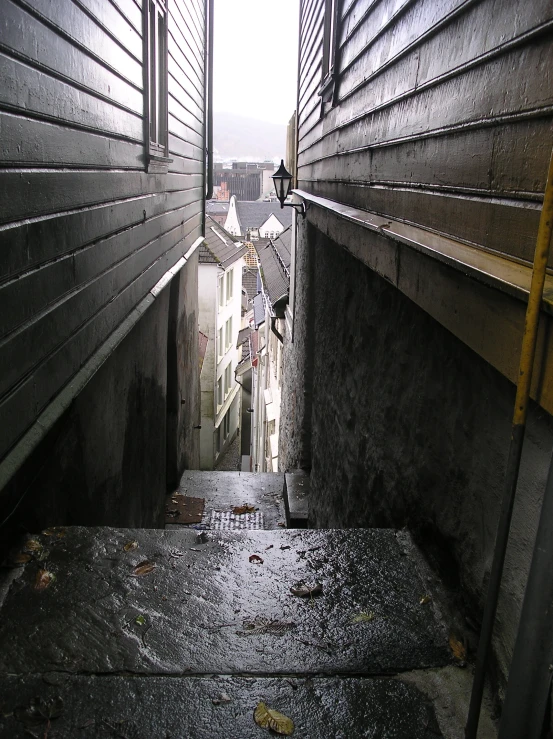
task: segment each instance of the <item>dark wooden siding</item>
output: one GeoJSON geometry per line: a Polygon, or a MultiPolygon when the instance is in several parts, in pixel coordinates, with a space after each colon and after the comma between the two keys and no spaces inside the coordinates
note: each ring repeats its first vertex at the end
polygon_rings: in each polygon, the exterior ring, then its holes
{"type": "Polygon", "coordinates": [[[528,262],[532,257],[553,132],[553,4],[545,0],[342,0],[337,61],[336,104],[321,117],[321,99],[316,95],[321,81],[324,0],[303,0],[302,5],[299,96],[298,187],[324,197],[423,226],[454,238],[528,262]]]}
{"type": "Polygon", "coordinates": [[[147,174],[144,135],[142,8],[136,0],[0,0],[0,457],[4,455],[50,401],[120,323],[201,234],[203,205],[204,35],[204,0],[169,0],[169,150],[172,161],[167,174],[147,174]]]}

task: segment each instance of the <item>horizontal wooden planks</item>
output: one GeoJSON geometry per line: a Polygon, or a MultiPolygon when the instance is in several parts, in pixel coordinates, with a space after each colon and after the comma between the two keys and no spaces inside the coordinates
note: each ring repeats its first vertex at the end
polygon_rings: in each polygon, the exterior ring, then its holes
{"type": "Polygon", "coordinates": [[[0,136],[3,152],[0,167],[0,388],[0,455],[10,448],[54,396],[200,235],[203,221],[204,157],[204,91],[203,82],[204,6],[201,0],[170,3],[169,96],[169,173],[146,173],[142,54],[143,11],[135,0],[65,0],[46,4],[38,0],[5,0],[6,12],[0,25],[0,136]]]}
{"type": "Polygon", "coordinates": [[[26,12],[9,0],[5,0],[2,11],[2,22],[0,26],[0,46],[8,53],[37,68],[55,76],[80,88],[141,115],[143,110],[143,102],[141,86],[134,86],[108,68],[99,60],[87,54],[72,40],[60,35],[56,30],[40,21],[34,14],[26,12]]]}
{"type": "Polygon", "coordinates": [[[42,215],[123,198],[137,197],[158,191],[180,191],[200,187],[203,181],[202,175],[156,174],[147,174],[142,171],[109,172],[84,170],[46,171],[34,172],[25,170],[17,171],[0,171],[0,223],[42,215]]]}
{"type": "Polygon", "coordinates": [[[5,421],[0,427],[0,454],[5,453],[25,431],[34,419],[52,398],[73,376],[92,353],[122,321],[147,292],[178,260],[200,234],[201,226],[199,222],[190,231],[184,240],[176,244],[152,263],[131,282],[126,285],[106,304],[83,324],[63,343],[14,388],[0,404],[0,415],[5,421]]]}
{"type": "Polygon", "coordinates": [[[521,201],[457,195],[429,190],[394,187],[366,187],[351,183],[324,181],[304,181],[299,175],[299,187],[320,196],[367,210],[395,219],[422,226],[465,242],[502,253],[506,253],[526,262],[532,261],[539,218],[538,204],[521,201]]]}
{"type": "Polygon", "coordinates": [[[94,242],[45,265],[41,268],[26,273],[0,287],[0,339],[51,306],[54,302],[62,299],[71,292],[81,290],[83,286],[131,255],[133,251],[138,251],[157,238],[161,238],[165,232],[172,230],[201,211],[202,203],[197,201],[137,224],[98,242],[94,242]]]}
{"type": "Polygon", "coordinates": [[[164,213],[202,200],[202,187],[197,187],[189,190],[172,192],[155,191],[127,199],[112,200],[102,204],[66,213],[16,224],[10,224],[0,229],[0,242],[2,246],[2,259],[0,263],[0,283],[68,254],[93,242],[129,228],[164,213]]]}

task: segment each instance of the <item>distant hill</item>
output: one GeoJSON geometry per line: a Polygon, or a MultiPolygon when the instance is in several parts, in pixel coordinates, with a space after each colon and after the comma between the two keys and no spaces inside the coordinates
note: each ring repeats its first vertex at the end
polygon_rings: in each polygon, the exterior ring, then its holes
{"type": "Polygon", "coordinates": [[[286,125],[270,123],[229,113],[215,112],[213,124],[214,128],[214,153],[225,159],[241,159],[262,160],[285,157],[286,125]]]}

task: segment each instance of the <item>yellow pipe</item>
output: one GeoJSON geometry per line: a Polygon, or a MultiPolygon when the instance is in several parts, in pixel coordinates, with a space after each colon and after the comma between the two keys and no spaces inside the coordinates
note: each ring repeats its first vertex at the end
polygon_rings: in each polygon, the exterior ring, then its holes
{"type": "Polygon", "coordinates": [[[553,153],[550,162],[539,226],[535,252],[531,284],[525,321],[525,328],[523,337],[513,421],[514,425],[525,424],[527,414],[528,404],[536,346],[539,318],[553,226],[553,153]]]}
{"type": "Polygon", "coordinates": [[[476,664],[465,734],[465,739],[476,739],[487,664],[491,643],[502,575],[517,484],[525,430],[540,315],[547,264],[553,227],[553,151],[550,161],[537,237],[531,283],[522,342],[511,438],[507,463],[501,513],[497,533],[478,647],[476,664]]]}

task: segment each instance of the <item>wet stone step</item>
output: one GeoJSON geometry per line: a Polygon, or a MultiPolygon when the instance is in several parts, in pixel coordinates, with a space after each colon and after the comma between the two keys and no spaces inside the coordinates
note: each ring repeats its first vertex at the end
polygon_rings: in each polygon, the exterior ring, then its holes
{"type": "Polygon", "coordinates": [[[231,532],[164,531],[74,527],[35,537],[26,549],[33,558],[19,568],[0,612],[0,672],[14,674],[59,671],[74,673],[118,673],[187,675],[211,673],[288,674],[384,674],[446,664],[450,660],[447,638],[433,602],[417,570],[416,558],[392,530],[298,530],[231,532]]]}
{"type": "Polygon", "coordinates": [[[293,719],[295,739],[359,739],[369,737],[385,737],[389,739],[435,739],[442,736],[431,705],[415,687],[394,679],[320,678],[306,679],[238,678],[234,677],[200,678],[73,676],[53,673],[42,676],[0,678],[3,718],[0,713],[0,738],[5,739],[22,739],[34,735],[43,737],[48,722],[40,720],[27,728],[30,704],[55,707],[61,714],[52,720],[48,736],[69,739],[124,737],[131,739],[259,739],[276,735],[255,725],[253,714],[259,701],[293,719]]]}
{"type": "Polygon", "coordinates": [[[286,523],[289,528],[307,528],[308,522],[308,503],[310,487],[310,476],[303,470],[298,471],[285,474],[284,495],[284,501],[286,517],[286,523]]]}
{"type": "MultiPolygon", "coordinates": [[[[235,507],[247,505],[262,513],[264,529],[275,529],[284,526],[285,518],[283,495],[284,475],[273,473],[259,473],[216,471],[200,471],[186,470],[182,478],[177,492],[182,495],[205,499],[205,511],[203,521],[208,529],[213,511],[230,511],[235,507]]],[[[168,523],[167,529],[183,528],[177,524],[168,523]]]]}

